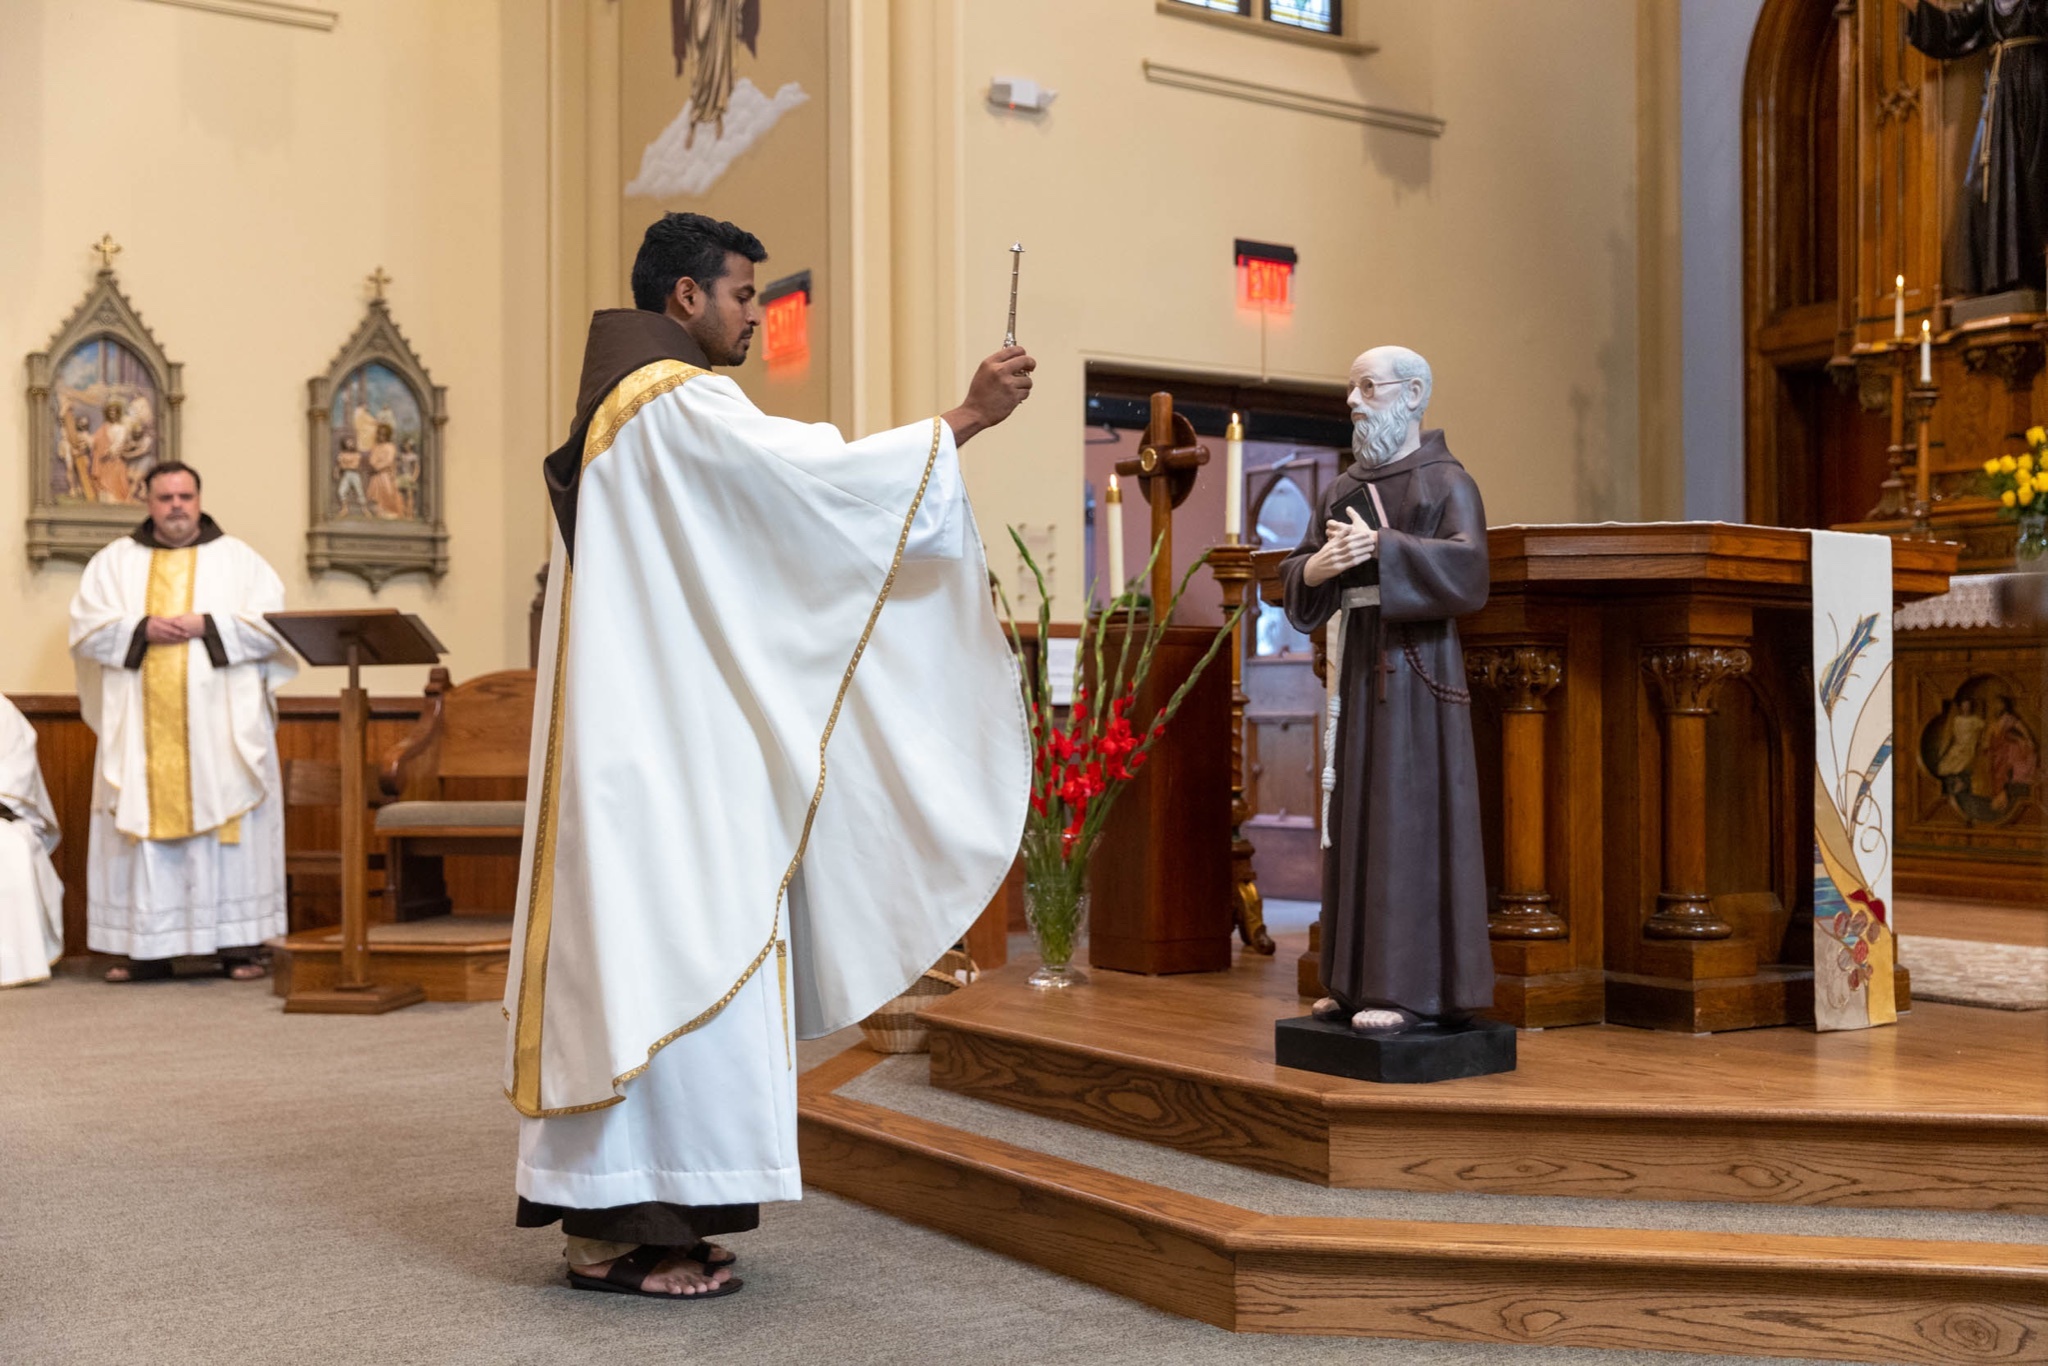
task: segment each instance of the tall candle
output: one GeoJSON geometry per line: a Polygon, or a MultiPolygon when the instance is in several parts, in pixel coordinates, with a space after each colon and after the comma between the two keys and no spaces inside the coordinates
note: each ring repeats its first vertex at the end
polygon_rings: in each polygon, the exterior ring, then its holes
{"type": "Polygon", "coordinates": [[[1919,382],[1924,386],[1932,383],[1931,358],[1931,322],[1923,318],[1921,331],[1919,377],[1919,382]]]}
{"type": "Polygon", "coordinates": [[[1110,477],[1105,501],[1108,550],[1109,601],[1113,603],[1123,592],[1125,586],[1122,511],[1122,499],[1117,477],[1113,472],[1110,477]]]}
{"type": "Polygon", "coordinates": [[[1903,339],[1905,335],[1905,278],[1903,274],[1898,274],[1895,283],[1895,328],[1894,335],[1896,339],[1903,339]]]}
{"type": "Polygon", "coordinates": [[[1225,534],[1231,543],[1240,541],[1242,529],[1243,444],[1244,428],[1239,414],[1233,412],[1226,433],[1225,534]]]}

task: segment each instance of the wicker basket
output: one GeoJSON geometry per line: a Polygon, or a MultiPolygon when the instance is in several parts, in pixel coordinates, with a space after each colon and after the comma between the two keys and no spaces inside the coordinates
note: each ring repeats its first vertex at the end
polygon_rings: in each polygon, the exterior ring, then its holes
{"type": "Polygon", "coordinates": [[[870,1048],[883,1053],[912,1053],[929,1051],[928,1031],[917,1019],[918,1010],[979,977],[978,969],[965,950],[955,948],[947,952],[938,963],[915,979],[907,989],[861,1022],[860,1027],[870,1048]]]}

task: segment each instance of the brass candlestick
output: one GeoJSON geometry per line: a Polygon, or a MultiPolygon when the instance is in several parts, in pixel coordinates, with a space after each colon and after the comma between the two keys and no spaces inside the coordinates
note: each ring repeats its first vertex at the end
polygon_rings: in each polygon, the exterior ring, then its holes
{"type": "Polygon", "coordinates": [[[1886,477],[1880,486],[1878,502],[1867,515],[1869,520],[1890,519],[1907,515],[1910,511],[1906,494],[1907,486],[1904,472],[1912,446],[1908,441],[1906,401],[1908,368],[1913,362],[1913,343],[1901,340],[1887,345],[1885,349],[1891,361],[1889,411],[1891,430],[1887,453],[1888,468],[1886,477]]]}
{"type": "MultiPolygon", "coordinates": [[[[1237,929],[1244,943],[1258,953],[1272,955],[1276,948],[1264,922],[1262,897],[1256,885],[1252,862],[1254,847],[1241,831],[1251,815],[1246,797],[1243,720],[1248,697],[1243,690],[1243,616],[1232,625],[1229,647],[1231,695],[1230,752],[1232,872],[1237,929]]],[[[1221,589],[1226,619],[1245,602],[1246,589],[1255,577],[1251,548],[1230,537],[1229,543],[1210,548],[1208,565],[1221,589]]]]}
{"type": "Polygon", "coordinates": [[[1939,397],[1939,387],[1929,383],[1909,390],[1908,399],[1916,429],[1915,493],[1910,534],[1917,539],[1935,539],[1931,525],[1933,494],[1931,479],[1931,418],[1939,397]]]}

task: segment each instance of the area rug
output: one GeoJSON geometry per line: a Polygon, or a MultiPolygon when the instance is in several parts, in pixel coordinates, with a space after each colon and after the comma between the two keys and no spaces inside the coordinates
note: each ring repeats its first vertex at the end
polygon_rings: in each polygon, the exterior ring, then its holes
{"type": "Polygon", "coordinates": [[[1907,935],[1899,938],[1900,962],[1910,970],[1912,999],[2017,1011],[2048,1010],[2048,948],[1987,943],[1907,935]]]}

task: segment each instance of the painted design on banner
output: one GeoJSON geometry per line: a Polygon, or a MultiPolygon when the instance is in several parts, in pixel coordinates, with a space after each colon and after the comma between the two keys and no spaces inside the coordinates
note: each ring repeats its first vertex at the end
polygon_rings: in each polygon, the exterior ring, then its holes
{"type": "Polygon", "coordinates": [[[1816,1026],[1822,1030],[1862,1028],[1896,1021],[1892,973],[1897,953],[1888,907],[1891,898],[1894,762],[1889,541],[1884,537],[1815,532],[1812,546],[1815,755],[1814,978],[1816,1026]]]}

